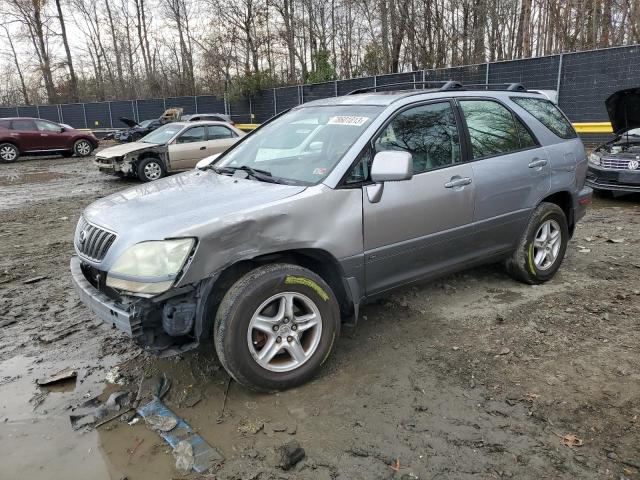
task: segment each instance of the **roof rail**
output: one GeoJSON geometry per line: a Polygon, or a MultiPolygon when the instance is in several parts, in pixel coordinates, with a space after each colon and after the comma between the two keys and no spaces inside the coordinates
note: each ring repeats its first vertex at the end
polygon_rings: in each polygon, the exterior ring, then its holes
{"type": "Polygon", "coordinates": [[[451,80],[446,81],[429,81],[407,82],[400,82],[361,88],[349,92],[346,95],[369,92],[384,88],[411,85],[431,85],[438,88],[439,91],[464,90],[472,90],[476,89],[489,90],[495,90],[518,91],[526,92],[528,90],[520,83],[491,83],[469,84],[463,84],[457,81],[451,80]]]}
{"type": "Polygon", "coordinates": [[[392,83],[383,85],[379,85],[368,87],[361,88],[353,90],[345,95],[350,95],[360,93],[364,93],[370,91],[375,91],[382,88],[394,87],[408,85],[432,85],[433,87],[437,87],[441,90],[446,90],[459,89],[463,86],[458,82],[450,80],[448,81],[422,81],[404,82],[392,83]]]}

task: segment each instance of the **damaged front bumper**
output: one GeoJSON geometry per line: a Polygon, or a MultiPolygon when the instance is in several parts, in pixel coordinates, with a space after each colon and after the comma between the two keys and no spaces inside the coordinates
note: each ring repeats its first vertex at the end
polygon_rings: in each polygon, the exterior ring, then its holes
{"type": "Polygon", "coordinates": [[[102,157],[96,156],[96,157],[93,163],[98,168],[100,172],[110,174],[129,174],[132,170],[132,166],[131,162],[123,159],[123,157],[102,157]]]}
{"type": "Polygon", "coordinates": [[[104,272],[93,271],[84,266],[79,257],[75,256],[69,261],[73,285],[83,303],[103,321],[132,337],[137,344],[165,356],[181,353],[197,347],[202,339],[210,337],[212,325],[206,321],[212,316],[207,310],[208,306],[206,301],[217,277],[211,277],[197,284],[174,289],[152,298],[124,297],[118,299],[114,298],[95,286],[93,281],[94,273],[96,277],[104,276],[104,272]]]}
{"type": "Polygon", "coordinates": [[[589,186],[595,189],[623,192],[640,192],[640,169],[607,169],[598,167],[593,165],[589,165],[586,182],[589,186]]]}

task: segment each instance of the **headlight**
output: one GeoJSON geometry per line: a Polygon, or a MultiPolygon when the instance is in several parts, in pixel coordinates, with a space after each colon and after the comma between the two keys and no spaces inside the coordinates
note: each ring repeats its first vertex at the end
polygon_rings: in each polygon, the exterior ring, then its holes
{"type": "Polygon", "coordinates": [[[589,156],[589,162],[595,165],[600,165],[601,163],[601,157],[598,155],[594,153],[591,153],[589,156]]]}
{"type": "Polygon", "coordinates": [[[116,261],[108,273],[106,282],[107,286],[125,291],[152,295],[164,292],[171,287],[193,247],[195,240],[189,238],[161,241],[151,241],[139,243],[126,250],[116,261]]]}

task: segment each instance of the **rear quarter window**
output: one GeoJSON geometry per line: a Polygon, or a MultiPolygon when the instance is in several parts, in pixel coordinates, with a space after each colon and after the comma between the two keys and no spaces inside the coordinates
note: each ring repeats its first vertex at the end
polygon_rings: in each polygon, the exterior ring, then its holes
{"type": "Polygon", "coordinates": [[[533,116],[552,132],[560,138],[567,139],[576,138],[577,134],[570,123],[558,107],[548,100],[535,98],[521,97],[512,97],[511,100],[533,116]]]}

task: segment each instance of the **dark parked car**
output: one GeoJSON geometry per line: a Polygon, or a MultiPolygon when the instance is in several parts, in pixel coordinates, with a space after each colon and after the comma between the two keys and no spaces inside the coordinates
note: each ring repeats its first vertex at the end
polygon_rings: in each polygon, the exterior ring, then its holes
{"type": "Polygon", "coordinates": [[[1,118],[0,123],[0,162],[12,162],[18,159],[20,155],[30,155],[58,153],[66,157],[70,157],[75,154],[79,156],[88,156],[98,145],[98,139],[90,132],[77,130],[46,120],[34,118],[1,118]]]}
{"type": "Polygon", "coordinates": [[[616,135],[614,139],[594,149],[589,158],[589,166],[586,183],[595,189],[617,192],[640,192],[640,87],[618,91],[611,95],[605,102],[613,130],[616,135]]]}
{"type": "Polygon", "coordinates": [[[161,119],[155,119],[145,120],[139,123],[126,117],[122,117],[118,119],[130,128],[119,131],[110,136],[105,137],[106,140],[112,138],[119,142],[134,142],[145,136],[165,124],[161,119]]]}

